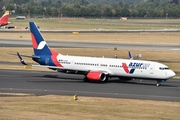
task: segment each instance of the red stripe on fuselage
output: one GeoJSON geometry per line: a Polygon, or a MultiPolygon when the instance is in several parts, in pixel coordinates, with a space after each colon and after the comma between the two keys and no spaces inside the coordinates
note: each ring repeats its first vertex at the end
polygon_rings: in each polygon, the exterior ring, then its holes
{"type": "Polygon", "coordinates": [[[52,54],[51,58],[54,64],[58,67],[63,67],[60,63],[60,61],[59,63],[57,59],[58,53],[52,50],[50,50],[52,54]]]}
{"type": "Polygon", "coordinates": [[[32,44],[34,49],[37,49],[38,45],[35,38],[33,34],[31,32],[32,44]]]}

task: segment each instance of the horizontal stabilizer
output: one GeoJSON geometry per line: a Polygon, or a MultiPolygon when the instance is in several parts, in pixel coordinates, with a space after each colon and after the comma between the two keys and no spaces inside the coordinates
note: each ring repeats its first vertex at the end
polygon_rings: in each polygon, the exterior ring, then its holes
{"type": "MultiPolygon", "coordinates": [[[[33,58],[40,59],[40,56],[32,55],[33,56],[25,55],[21,55],[19,56],[24,57],[33,58]]],[[[13,55],[18,55],[16,54],[8,53],[6,54],[13,55]]]]}

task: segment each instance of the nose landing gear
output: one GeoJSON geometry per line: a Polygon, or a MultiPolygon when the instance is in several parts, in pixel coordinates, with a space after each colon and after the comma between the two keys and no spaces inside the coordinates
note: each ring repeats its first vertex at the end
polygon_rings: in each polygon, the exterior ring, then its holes
{"type": "Polygon", "coordinates": [[[157,82],[156,86],[158,87],[162,84],[161,83],[165,82],[165,80],[157,80],[157,82]]]}

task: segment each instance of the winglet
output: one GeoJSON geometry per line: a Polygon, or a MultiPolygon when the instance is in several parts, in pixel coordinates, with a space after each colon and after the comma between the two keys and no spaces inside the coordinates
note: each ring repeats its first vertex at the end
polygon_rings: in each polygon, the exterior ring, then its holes
{"type": "Polygon", "coordinates": [[[27,65],[23,59],[22,59],[21,55],[17,52],[18,58],[19,56],[20,61],[23,65],[27,65]]]}
{"type": "Polygon", "coordinates": [[[133,60],[133,57],[130,51],[128,51],[129,58],[132,60],[133,60]]]}

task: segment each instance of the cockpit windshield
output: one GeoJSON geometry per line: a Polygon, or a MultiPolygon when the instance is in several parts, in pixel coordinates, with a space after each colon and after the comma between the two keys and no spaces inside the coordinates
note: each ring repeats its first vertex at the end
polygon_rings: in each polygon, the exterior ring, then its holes
{"type": "Polygon", "coordinates": [[[159,67],[160,70],[169,70],[169,68],[167,67],[159,67]]]}

